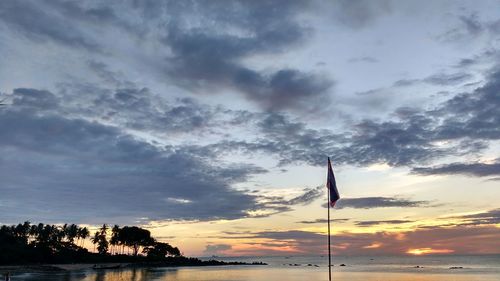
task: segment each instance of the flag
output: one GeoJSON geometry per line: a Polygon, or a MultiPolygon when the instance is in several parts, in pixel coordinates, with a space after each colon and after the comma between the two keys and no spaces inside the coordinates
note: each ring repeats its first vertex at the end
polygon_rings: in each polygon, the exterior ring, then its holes
{"type": "Polygon", "coordinates": [[[336,201],[340,199],[339,193],[337,189],[336,182],[332,167],[329,156],[328,159],[328,168],[327,181],[327,185],[326,185],[329,190],[329,203],[333,208],[335,205],[336,201]]]}

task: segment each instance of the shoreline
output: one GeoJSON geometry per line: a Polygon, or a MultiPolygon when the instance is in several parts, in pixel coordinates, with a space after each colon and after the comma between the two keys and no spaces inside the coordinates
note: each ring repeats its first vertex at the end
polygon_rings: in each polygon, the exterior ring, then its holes
{"type": "Polygon", "coordinates": [[[60,272],[86,270],[106,270],[110,267],[116,267],[116,269],[138,268],[157,267],[192,267],[223,266],[250,265],[258,266],[267,265],[266,263],[258,262],[249,263],[241,262],[226,262],[214,260],[207,261],[203,261],[200,263],[195,263],[191,264],[187,263],[179,263],[179,264],[164,262],[148,262],[126,263],[90,263],[56,264],[34,264],[12,265],[0,265],[0,277],[7,273],[13,274],[14,273],[35,273],[40,272],[44,273],[49,272],[60,272]]]}

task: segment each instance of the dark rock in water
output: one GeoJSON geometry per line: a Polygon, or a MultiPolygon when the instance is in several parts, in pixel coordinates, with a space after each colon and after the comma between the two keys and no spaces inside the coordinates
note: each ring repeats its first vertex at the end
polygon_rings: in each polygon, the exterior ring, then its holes
{"type": "Polygon", "coordinates": [[[312,264],[307,264],[307,266],[312,266],[312,264]]]}
{"type": "Polygon", "coordinates": [[[314,267],[319,267],[319,266],[315,264],[314,267]]]}
{"type": "Polygon", "coordinates": [[[414,268],[425,268],[418,265],[413,267],[414,268]]]}
{"type": "Polygon", "coordinates": [[[346,266],[345,264],[340,264],[341,267],[346,266]]]}
{"type": "Polygon", "coordinates": [[[455,266],[453,267],[448,268],[450,269],[463,269],[463,267],[459,266],[455,266]]]}

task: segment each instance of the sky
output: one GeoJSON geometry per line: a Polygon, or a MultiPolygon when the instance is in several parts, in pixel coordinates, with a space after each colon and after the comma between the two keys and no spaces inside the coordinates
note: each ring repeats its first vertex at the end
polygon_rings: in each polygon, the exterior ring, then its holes
{"type": "Polygon", "coordinates": [[[326,157],[331,157],[341,198],[332,212],[332,248],[335,255],[476,254],[500,253],[500,20],[498,1],[392,1],[388,0],[276,1],[127,1],[0,0],[0,143],[0,224],[12,224],[28,220],[34,223],[76,223],[93,227],[101,224],[138,225],[149,229],[155,237],[179,247],[187,255],[320,255],[326,253],[326,157]]]}

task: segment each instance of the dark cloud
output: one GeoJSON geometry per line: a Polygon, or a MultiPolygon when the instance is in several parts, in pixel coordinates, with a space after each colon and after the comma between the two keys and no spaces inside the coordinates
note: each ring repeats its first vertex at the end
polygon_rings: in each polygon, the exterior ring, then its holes
{"type": "Polygon", "coordinates": [[[494,49],[487,49],[485,50],[484,50],[480,53],[472,56],[460,59],[458,62],[454,67],[460,69],[464,69],[483,64],[487,64],[491,62],[491,61],[495,61],[498,56],[498,50],[494,49]]]}
{"type": "Polygon", "coordinates": [[[351,161],[364,165],[372,163],[386,163],[392,166],[402,166],[425,162],[445,152],[430,143],[428,137],[433,133],[424,129],[433,121],[422,114],[414,114],[410,116],[403,117],[401,121],[389,122],[377,122],[366,120],[356,125],[357,133],[352,136],[350,145],[340,150],[342,158],[337,160],[334,155],[334,159],[338,161],[351,161]]]}
{"type": "Polygon", "coordinates": [[[459,219],[463,221],[460,225],[496,225],[500,224],[500,209],[495,209],[484,212],[482,212],[469,215],[458,216],[452,217],[458,219],[459,219]]]}
{"type": "MultiPolygon", "coordinates": [[[[12,106],[0,112],[2,123],[8,124],[1,133],[0,147],[5,153],[2,164],[11,163],[3,170],[7,184],[5,198],[16,204],[27,204],[35,209],[44,206],[48,214],[36,212],[40,217],[27,219],[49,219],[72,204],[79,204],[82,208],[74,208],[66,213],[76,221],[94,222],[95,218],[129,221],[134,219],[144,221],[153,220],[194,220],[231,219],[243,217],[263,217],[292,210],[296,205],[307,205],[324,195],[324,187],[305,188],[301,194],[287,199],[280,196],[265,196],[231,189],[231,185],[247,181],[253,175],[269,172],[257,166],[235,163],[224,165],[217,162],[220,155],[218,150],[227,148],[220,145],[167,145],[145,140],[124,132],[123,127],[141,131],[162,132],[166,142],[172,134],[191,131],[195,128],[210,127],[216,115],[221,115],[230,123],[242,113],[204,106],[189,99],[183,99],[174,104],[167,103],[146,89],[133,88],[112,90],[79,85],[65,88],[62,92],[55,94],[48,91],[32,89],[15,89],[12,94],[12,106]],[[107,207],[105,212],[98,216],[94,212],[110,200],[114,202],[107,207]],[[203,208],[192,208],[203,201],[212,202],[203,208]],[[31,179],[21,177],[23,170],[30,170],[31,179]],[[29,198],[43,198],[47,203],[31,202],[29,198]],[[84,108],[79,104],[87,104],[89,98],[94,107],[84,108]],[[19,199],[15,194],[23,194],[27,199],[19,199]],[[26,159],[38,159],[35,164],[26,159]],[[248,215],[255,210],[260,215],[248,215]],[[83,96],[79,93],[93,93],[83,96]]],[[[277,116],[262,119],[263,125],[290,132],[298,132],[301,128],[292,129],[291,124],[277,116]]],[[[12,219],[27,216],[32,209],[27,208],[21,212],[12,212],[12,219]]]]}
{"type": "Polygon", "coordinates": [[[474,40],[481,36],[489,36],[493,37],[498,35],[500,32],[500,20],[496,19],[491,21],[481,20],[477,13],[473,13],[465,15],[459,15],[457,18],[457,25],[439,36],[437,38],[445,42],[460,43],[466,40],[474,40]]]}
{"type": "Polygon", "coordinates": [[[270,154],[276,156],[281,166],[293,163],[304,163],[323,167],[326,156],[331,156],[334,165],[356,165],[363,166],[379,163],[386,163],[391,166],[421,166],[441,157],[452,155],[460,156],[480,153],[489,146],[489,142],[500,138],[500,111],[499,87],[500,75],[494,70],[488,77],[486,83],[472,91],[456,95],[432,109],[426,110],[405,107],[397,109],[393,114],[394,119],[390,121],[364,120],[352,126],[348,132],[313,129],[305,123],[294,119],[287,115],[277,113],[255,114],[246,113],[241,120],[246,120],[245,125],[255,125],[260,134],[257,138],[240,141],[227,140],[211,146],[215,151],[226,153],[233,151],[270,154]]]}
{"type": "Polygon", "coordinates": [[[290,199],[287,199],[281,196],[272,196],[262,195],[258,196],[259,206],[260,209],[269,211],[258,216],[260,217],[266,217],[275,214],[292,210],[294,206],[301,205],[306,205],[310,204],[317,199],[324,196],[324,186],[320,186],[315,188],[305,188],[300,195],[297,196],[290,199]]]}
{"type": "MultiPolygon", "coordinates": [[[[395,113],[399,121],[387,122],[364,121],[358,124],[354,133],[334,135],[331,130],[316,130],[283,114],[273,113],[255,113],[208,107],[189,99],[178,100],[175,104],[165,102],[146,89],[127,88],[114,90],[91,87],[69,87],[57,94],[37,89],[15,89],[11,95],[13,105],[1,111],[2,123],[9,124],[2,132],[3,166],[10,162],[9,169],[3,169],[12,188],[6,193],[14,203],[15,185],[27,186],[25,197],[30,199],[28,190],[44,198],[56,212],[63,208],[49,199],[49,194],[76,194],[69,186],[90,192],[83,197],[96,204],[104,204],[102,200],[110,200],[122,182],[129,195],[139,189],[131,184],[146,174],[151,173],[142,190],[153,190],[143,199],[158,203],[129,209],[138,216],[159,219],[205,219],[245,217],[252,210],[264,210],[266,215],[291,210],[295,205],[308,204],[321,196],[321,187],[306,189],[302,195],[289,199],[252,195],[232,190],[230,185],[247,180],[252,175],[267,172],[259,167],[236,164],[218,167],[208,163],[224,154],[236,150],[253,153],[262,152],[277,156],[281,163],[307,163],[315,165],[324,165],[325,156],[331,153],[335,165],[344,164],[365,165],[384,162],[395,166],[426,162],[440,155],[460,153],[469,148],[436,148],[431,142],[442,140],[461,140],[461,146],[478,146],[474,150],[484,149],[483,144],[464,141],[475,135],[486,140],[497,138],[496,114],[498,101],[496,82],[497,74],[493,72],[488,83],[472,92],[455,96],[435,110],[424,113],[416,109],[402,108],[395,113]],[[164,145],[139,139],[123,132],[119,127],[131,128],[142,131],[161,132],[166,136],[180,132],[188,132],[198,128],[211,128],[216,120],[223,120],[227,126],[250,126],[258,130],[260,137],[254,142],[229,140],[207,145],[164,145]],[[195,191],[188,188],[177,194],[183,183],[220,193],[228,199],[216,207],[211,205],[202,212],[189,211],[195,202],[214,199],[198,199],[195,191]],[[36,186],[31,187],[20,175],[23,170],[33,170],[36,186]],[[190,180],[183,179],[184,169],[200,173],[190,180]],[[72,168],[67,176],[52,163],[67,163],[61,167],[72,168]],[[96,187],[108,186],[104,195],[96,198],[96,187]],[[171,179],[172,174],[157,176],[158,170],[175,171],[175,180],[171,179]],[[42,188],[48,185],[54,186],[54,192],[43,196],[42,188]],[[166,206],[160,206],[154,193],[162,195],[166,206]],[[175,187],[160,192],[164,181],[175,187]],[[79,107],[90,98],[93,108],[79,107]],[[106,126],[91,120],[97,117],[111,125],[106,126]],[[238,202],[244,200],[249,205],[237,206],[229,202],[238,202]],[[104,176],[105,174],[116,175],[116,182],[104,176]],[[450,129],[452,123],[475,123],[470,125],[455,125],[450,129]],[[37,163],[26,162],[21,159],[37,159],[37,163]],[[97,172],[89,167],[103,167],[97,172]],[[14,156],[14,151],[25,156],[14,156]],[[179,206],[172,210],[168,206],[179,206]],[[464,113],[464,117],[456,118],[464,113]]],[[[344,198],[338,202],[340,208],[410,207],[425,206],[428,202],[386,197],[344,198]]],[[[440,172],[451,169],[474,170],[473,175],[481,175],[480,170],[496,171],[496,166],[477,165],[438,167],[440,172]]],[[[110,208],[108,216],[128,216],[127,212],[122,213],[118,210],[131,201],[125,199],[118,202],[116,209],[110,208]]],[[[85,212],[75,209],[76,220],[90,220],[85,212]]],[[[81,196],[70,200],[63,200],[60,204],[76,204],[81,196]]],[[[36,209],[41,205],[30,202],[36,209]]]]}
{"type": "Polygon", "coordinates": [[[500,175],[500,159],[497,159],[495,163],[488,164],[486,163],[454,163],[431,167],[417,167],[412,169],[413,173],[425,175],[440,175],[449,174],[447,175],[462,174],[472,176],[482,177],[491,176],[496,176],[500,175]]]}
{"type": "Polygon", "coordinates": [[[93,51],[99,51],[99,46],[95,41],[86,36],[84,31],[70,18],[65,17],[53,10],[47,8],[44,1],[14,1],[9,0],[0,2],[0,22],[5,24],[17,30],[22,34],[34,40],[45,42],[46,41],[54,41],[60,44],[76,48],[84,48],[93,51]]]}
{"type": "Polygon", "coordinates": [[[323,196],[324,196],[325,191],[324,193],[325,188],[323,186],[319,186],[315,188],[308,188],[304,189],[304,193],[303,194],[293,198],[287,202],[290,204],[293,205],[306,205],[311,203],[317,199],[323,196]]]}
{"type": "Polygon", "coordinates": [[[471,138],[478,140],[492,140],[500,138],[500,127],[497,125],[500,124],[500,72],[495,72],[492,76],[490,82],[483,87],[477,89],[472,93],[459,95],[447,101],[444,107],[439,112],[444,116],[444,122],[436,128],[437,139],[448,139],[471,138]]]}
{"type": "Polygon", "coordinates": [[[415,221],[409,220],[376,220],[374,221],[359,221],[355,223],[358,227],[359,226],[365,227],[378,225],[385,224],[396,225],[408,223],[413,222],[415,221]]]}
{"type": "Polygon", "coordinates": [[[483,31],[483,27],[481,23],[478,18],[477,14],[470,14],[472,15],[464,16],[460,16],[459,18],[461,22],[465,27],[466,31],[470,34],[478,34],[482,32],[483,31]]]}
{"type": "MultiPolygon", "coordinates": [[[[317,220],[307,221],[300,221],[296,223],[307,224],[324,224],[328,223],[328,220],[326,219],[315,219],[317,220]]],[[[339,222],[339,223],[348,221],[351,219],[330,219],[331,222],[339,222]]]]}
{"type": "MultiPolygon", "coordinates": [[[[194,93],[217,93],[224,90],[240,93],[247,99],[259,105],[266,110],[290,110],[300,112],[312,112],[328,101],[333,81],[324,75],[280,66],[265,71],[254,69],[242,61],[257,55],[277,55],[305,42],[312,29],[299,19],[300,15],[309,10],[310,4],[304,1],[186,1],[182,3],[175,1],[146,2],[142,1],[123,2],[119,4],[103,1],[84,3],[68,1],[8,1],[0,3],[0,24],[4,24],[7,28],[38,42],[50,42],[76,50],[82,48],[94,54],[109,54],[115,52],[107,41],[94,35],[103,33],[121,36],[117,40],[132,40],[134,45],[128,47],[139,47],[146,41],[164,45],[163,51],[152,54],[156,63],[147,66],[165,74],[169,84],[176,84],[194,93]]],[[[104,75],[103,79],[117,83],[99,63],[91,62],[89,66],[104,75]]]]}
{"type": "Polygon", "coordinates": [[[10,204],[0,206],[5,221],[34,220],[55,221],[62,212],[68,220],[83,223],[101,223],[111,219],[117,222],[121,221],[175,219],[195,220],[232,219],[250,216],[248,212],[261,208],[256,196],[231,189],[231,183],[245,181],[252,173],[264,173],[263,169],[250,165],[216,166],[192,154],[182,147],[158,146],[125,133],[119,128],[77,118],[71,118],[32,109],[54,107],[53,95],[48,92],[25,89],[14,90],[14,106],[0,111],[2,129],[0,133],[1,167],[0,172],[3,182],[1,187],[2,199],[10,204]]]}
{"type": "Polygon", "coordinates": [[[335,207],[340,209],[345,208],[368,209],[373,208],[396,207],[420,207],[428,205],[430,203],[427,201],[415,201],[406,199],[386,197],[363,197],[359,198],[343,198],[337,202],[335,207]]]}
{"type": "MultiPolygon", "coordinates": [[[[307,111],[316,110],[323,102],[328,101],[328,92],[333,82],[325,77],[311,73],[305,73],[296,69],[282,69],[265,73],[254,70],[241,63],[242,59],[253,55],[278,53],[301,42],[304,38],[306,33],[306,28],[298,24],[294,19],[301,10],[303,2],[285,1],[257,2],[226,2],[223,9],[225,15],[220,20],[222,26],[230,24],[243,30],[241,34],[214,32],[210,28],[193,27],[185,27],[178,23],[170,23],[164,42],[172,51],[172,55],[167,59],[166,70],[168,76],[173,77],[172,81],[197,92],[217,92],[221,88],[228,87],[242,93],[244,97],[260,105],[267,110],[279,110],[288,109],[300,111],[307,111]],[[231,14],[236,16],[226,16],[231,14]]],[[[222,7],[220,2],[203,2],[209,11],[215,11],[222,7]]],[[[194,8],[189,4],[183,7],[183,12],[188,16],[194,8]]]]}
{"type": "Polygon", "coordinates": [[[454,85],[461,83],[463,83],[469,80],[474,77],[471,74],[467,73],[457,73],[449,74],[442,73],[433,75],[430,76],[425,78],[423,81],[427,83],[439,86],[454,85]]]}
{"type": "Polygon", "coordinates": [[[90,84],[67,84],[61,85],[61,91],[55,93],[33,89],[15,89],[13,94],[9,96],[12,100],[14,108],[23,108],[23,110],[31,110],[49,112],[56,114],[63,114],[78,118],[90,119],[124,128],[161,135],[170,134],[185,134],[185,133],[202,135],[206,133],[217,134],[223,133],[227,124],[233,117],[233,111],[204,105],[191,98],[180,98],[168,102],[158,95],[153,93],[147,88],[137,88],[126,81],[122,81],[116,77],[114,73],[110,73],[103,64],[92,63],[93,67],[98,68],[109,76],[105,79],[110,79],[121,85],[130,87],[103,88],[90,84]]]}
{"type": "Polygon", "coordinates": [[[41,90],[24,88],[20,88],[14,90],[11,97],[12,101],[12,106],[16,107],[31,108],[38,110],[48,110],[57,108],[59,105],[59,99],[55,95],[50,92],[45,90],[41,90]]]}
{"type": "Polygon", "coordinates": [[[119,78],[120,75],[110,70],[106,64],[102,62],[93,60],[88,60],[90,61],[87,61],[88,66],[92,72],[93,72],[108,85],[113,85],[119,88],[132,88],[134,87],[133,83],[131,83],[119,78]]]}
{"type": "Polygon", "coordinates": [[[352,125],[350,130],[342,132],[327,130],[313,129],[303,122],[292,119],[287,115],[275,113],[255,116],[257,127],[263,135],[260,139],[241,141],[230,141],[219,144],[230,150],[237,150],[253,153],[259,152],[270,153],[279,157],[280,164],[299,163],[322,166],[327,155],[332,158],[334,165],[357,165],[362,166],[378,163],[386,163],[391,166],[418,166],[426,164],[438,158],[451,155],[459,156],[477,154],[489,147],[489,142],[500,138],[500,95],[500,72],[495,69],[487,77],[486,83],[474,90],[456,95],[432,109],[428,110],[404,107],[394,111],[392,121],[364,120],[352,125]]]}

